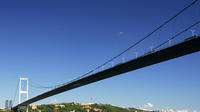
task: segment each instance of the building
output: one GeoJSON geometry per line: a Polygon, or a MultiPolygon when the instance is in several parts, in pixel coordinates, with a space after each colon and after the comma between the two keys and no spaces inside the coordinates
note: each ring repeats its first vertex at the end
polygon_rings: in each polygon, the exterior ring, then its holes
{"type": "Polygon", "coordinates": [[[35,110],[35,108],[36,110],[38,105],[34,104],[31,104],[30,107],[35,110]]]}
{"type": "Polygon", "coordinates": [[[56,104],[55,107],[65,108],[65,105],[61,104],[56,104]]]}
{"type": "Polygon", "coordinates": [[[87,110],[87,112],[91,109],[91,105],[94,103],[85,103],[80,105],[84,106],[82,107],[87,110]]]}
{"type": "Polygon", "coordinates": [[[95,103],[84,103],[80,105],[84,106],[88,106],[93,104],[95,103]]]}
{"type": "Polygon", "coordinates": [[[98,112],[102,112],[102,109],[94,108],[93,110],[97,112],[98,110],[98,112]]]}
{"type": "Polygon", "coordinates": [[[5,108],[7,109],[9,106],[9,101],[7,99],[5,102],[5,108]]]}
{"type": "Polygon", "coordinates": [[[9,100],[9,107],[10,109],[13,105],[13,104],[12,100],[9,100]]]}
{"type": "Polygon", "coordinates": [[[11,108],[13,105],[13,104],[12,100],[6,100],[5,102],[5,106],[6,110],[7,108],[11,108]]]}

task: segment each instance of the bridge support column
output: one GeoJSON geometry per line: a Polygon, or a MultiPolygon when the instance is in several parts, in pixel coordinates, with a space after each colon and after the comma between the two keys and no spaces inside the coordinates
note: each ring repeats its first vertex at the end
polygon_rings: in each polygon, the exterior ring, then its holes
{"type": "Polygon", "coordinates": [[[28,112],[28,109],[29,105],[27,105],[26,108],[26,112],[28,112]]]}
{"type": "Polygon", "coordinates": [[[10,112],[21,112],[19,108],[15,108],[17,109],[14,109],[10,112]]]}

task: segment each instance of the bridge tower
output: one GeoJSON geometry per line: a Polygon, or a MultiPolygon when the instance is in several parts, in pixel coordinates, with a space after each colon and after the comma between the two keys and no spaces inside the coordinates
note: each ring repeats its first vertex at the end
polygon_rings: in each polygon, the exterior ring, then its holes
{"type": "MultiPolygon", "coordinates": [[[[21,102],[21,98],[22,94],[25,94],[26,96],[26,100],[28,100],[28,78],[20,78],[19,81],[19,91],[18,104],[22,103],[21,102]],[[24,87],[26,84],[25,90],[23,90],[22,86],[22,82],[26,82],[25,83],[24,87]]],[[[27,110],[26,112],[28,112],[28,106],[27,107],[26,106],[27,110]]]]}

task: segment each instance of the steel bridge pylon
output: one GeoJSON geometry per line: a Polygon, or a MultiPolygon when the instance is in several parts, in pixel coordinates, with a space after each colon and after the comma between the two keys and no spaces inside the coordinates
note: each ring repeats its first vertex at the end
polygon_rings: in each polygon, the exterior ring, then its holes
{"type": "MultiPolygon", "coordinates": [[[[19,78],[19,90],[18,103],[19,105],[21,102],[21,100],[22,96],[21,98],[22,94],[24,94],[26,95],[26,100],[28,100],[28,89],[29,91],[28,86],[28,78],[19,78]],[[26,87],[25,88],[25,90],[23,90],[24,88],[22,88],[22,82],[25,82],[26,87]]],[[[28,104],[26,107],[26,112],[28,112],[28,104]]]]}

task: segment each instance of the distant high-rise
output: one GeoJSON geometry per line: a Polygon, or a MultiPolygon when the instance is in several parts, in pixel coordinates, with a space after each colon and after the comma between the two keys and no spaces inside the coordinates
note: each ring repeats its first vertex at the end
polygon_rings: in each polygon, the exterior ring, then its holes
{"type": "Polygon", "coordinates": [[[13,105],[13,104],[12,100],[9,100],[9,107],[10,109],[13,105]]]}
{"type": "Polygon", "coordinates": [[[9,104],[9,101],[7,99],[5,102],[5,108],[8,108],[9,104]]]}
{"type": "Polygon", "coordinates": [[[5,108],[10,108],[14,105],[13,104],[12,100],[6,100],[5,103],[5,108]]]}

